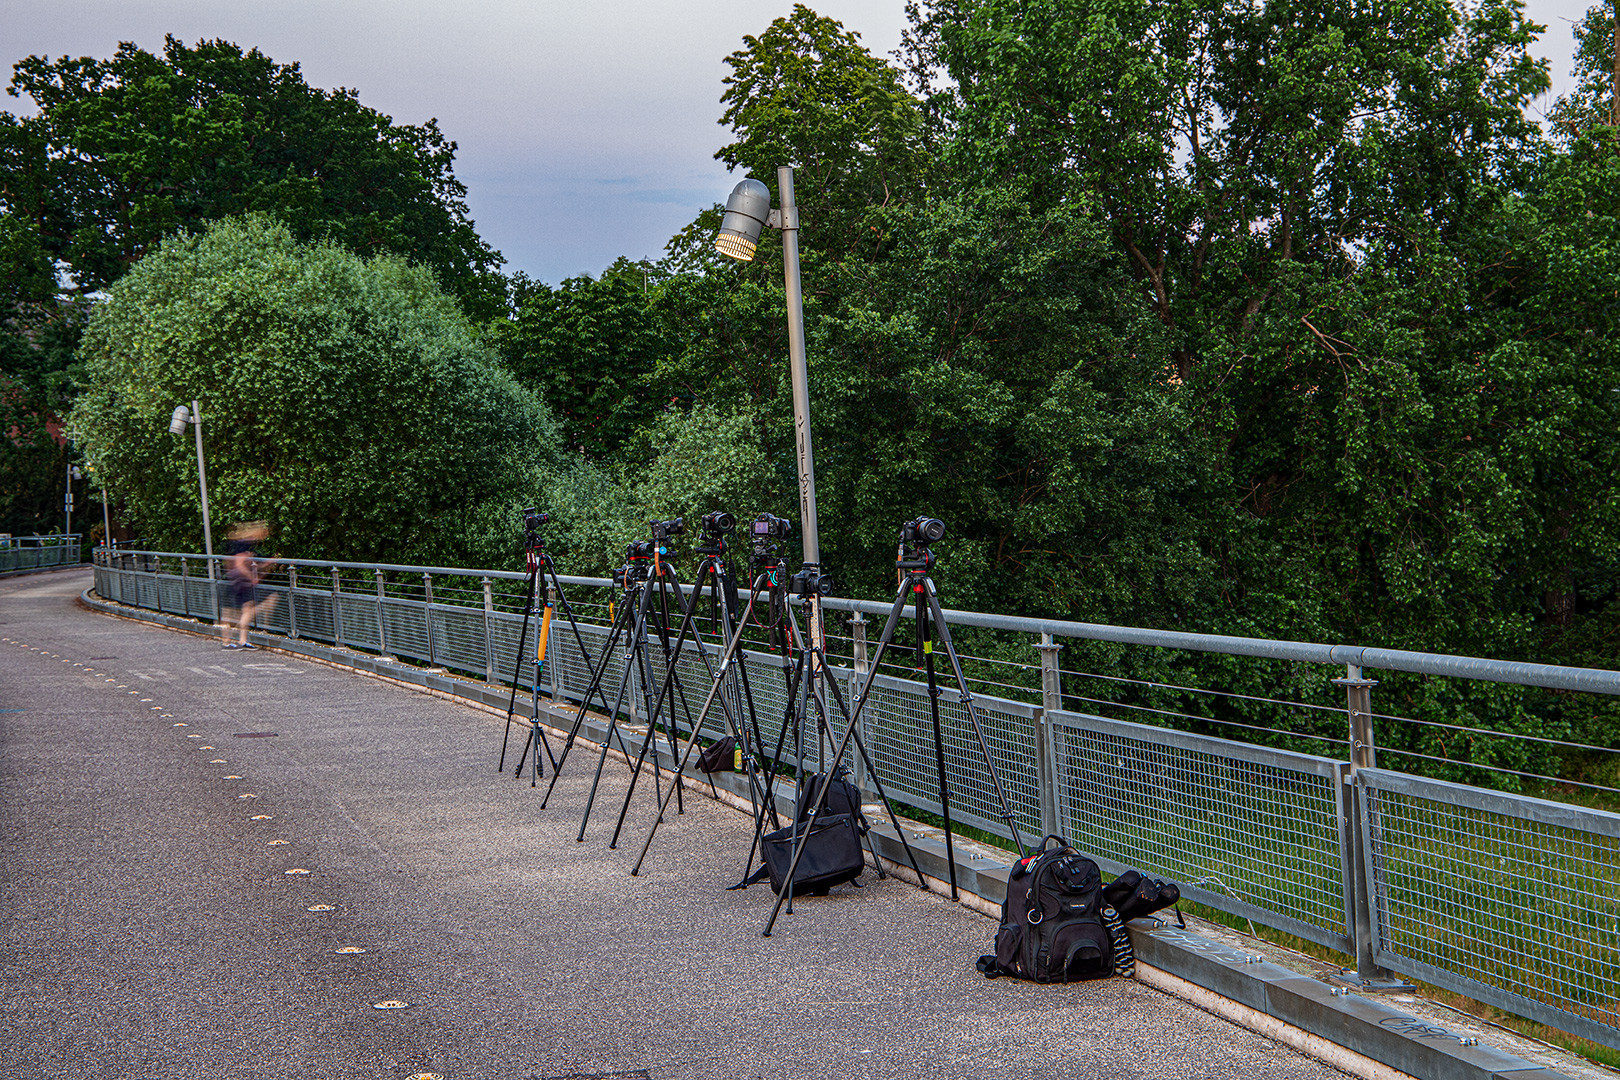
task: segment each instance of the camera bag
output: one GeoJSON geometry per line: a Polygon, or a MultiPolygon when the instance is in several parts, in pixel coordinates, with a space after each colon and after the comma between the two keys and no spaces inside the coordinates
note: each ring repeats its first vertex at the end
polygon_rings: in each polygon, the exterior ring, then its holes
{"type": "Polygon", "coordinates": [[[803,839],[804,850],[793,877],[793,895],[822,895],[835,885],[854,880],[863,872],[865,864],[860,836],[855,817],[849,814],[832,814],[822,813],[807,821],[800,821],[764,835],[761,840],[762,858],[773,889],[780,894],[794,855],[795,846],[803,839]]]}
{"type": "Polygon", "coordinates": [[[735,762],[736,740],[732,735],[725,735],[699,752],[698,766],[701,771],[709,774],[732,771],[735,762]]]}
{"type": "Polygon", "coordinates": [[[993,955],[980,956],[977,966],[987,977],[1014,976],[1041,982],[1065,982],[1105,977],[1116,972],[1116,947],[1122,940],[1128,953],[1129,940],[1120,921],[1104,899],[1100,868],[1060,836],[1048,835],[1037,850],[1015,864],[1009,879],[993,955]]]}

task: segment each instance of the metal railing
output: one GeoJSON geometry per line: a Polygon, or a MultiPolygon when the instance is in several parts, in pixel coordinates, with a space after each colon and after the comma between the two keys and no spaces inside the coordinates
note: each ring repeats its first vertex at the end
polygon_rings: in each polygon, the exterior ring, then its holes
{"type": "Polygon", "coordinates": [[[0,538],[0,575],[48,567],[77,565],[80,561],[80,534],[54,534],[0,538]]]}
{"type": "MultiPolygon", "coordinates": [[[[1131,867],[1182,883],[1184,896],[1212,908],[1289,932],[1356,958],[1353,976],[1371,986],[1413,977],[1610,1046],[1620,1047],[1620,896],[1613,883],[1620,860],[1620,814],[1378,768],[1377,738],[1416,731],[1537,740],[1456,723],[1374,713],[1369,670],[1430,683],[1608,699],[1620,694],[1620,672],[1400,651],[1140,629],[946,610],[953,636],[980,647],[962,658],[985,739],[1021,834],[1063,834],[1112,873],[1131,867]],[[1190,652],[1223,658],[1223,684],[1199,686],[1173,678],[1190,652]],[[1096,649],[1145,657],[1151,678],[1097,660],[1096,649]],[[1249,683],[1289,688],[1293,697],[1251,691],[1249,683]]],[[[517,655],[526,578],[515,572],[293,560],[279,565],[264,587],[263,629],[396,656],[531,688],[533,666],[517,655]]],[[[918,810],[939,813],[928,690],[892,649],[875,679],[859,732],[888,795],[918,810]]],[[[96,591],[107,599],[182,615],[215,618],[220,601],[202,555],[97,550],[96,591]]],[[[582,620],[583,652],[565,622],[553,620],[540,692],[559,700],[579,700],[608,635],[613,594],[607,579],[564,576],[567,599],[582,620]]],[[[958,690],[946,680],[940,705],[954,819],[990,837],[1010,838],[958,690]]],[[[827,598],[829,669],[851,699],[873,652],[868,615],[888,615],[890,604],[827,598]]],[[[743,661],[766,746],[776,745],[787,710],[784,658],[755,642],[743,661]]],[[[711,682],[703,658],[688,650],[677,668],[696,709],[711,682]]],[[[638,710],[639,676],[632,672],[627,701],[638,710]]],[[[1495,772],[1538,780],[1535,772],[1503,766],[1495,772]]],[[[716,711],[704,734],[724,733],[716,711]]],[[[1579,746],[1591,754],[1614,753],[1613,746],[1579,746]]],[[[1401,751],[1422,764],[1438,755],[1401,751]]]]}

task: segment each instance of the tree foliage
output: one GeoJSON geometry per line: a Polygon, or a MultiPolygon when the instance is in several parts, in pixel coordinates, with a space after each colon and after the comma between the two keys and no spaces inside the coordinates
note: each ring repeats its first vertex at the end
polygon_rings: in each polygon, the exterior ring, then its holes
{"type": "Polygon", "coordinates": [[[483,566],[510,565],[519,507],[545,499],[548,484],[572,470],[553,419],[534,395],[522,389],[477,339],[454,299],[441,291],[430,273],[389,254],[365,260],[329,242],[302,245],[285,226],[261,217],[218,221],[200,236],[178,236],[163,242],[116,282],[96,309],[82,345],[89,385],[71,413],[74,435],[152,541],[169,550],[199,550],[201,520],[194,445],[168,433],[173,406],[200,399],[212,514],[216,522],[269,519],[283,552],[304,557],[483,566]]]}
{"type": "Polygon", "coordinates": [[[500,292],[493,272],[502,260],[476,235],[452,166],[455,148],[432,122],[404,126],[360,104],[355,90],[326,91],[306,85],[297,64],[277,64],[260,52],[216,39],[188,47],[169,36],[160,57],[125,42],[111,59],[30,57],[16,64],[9,94],[31,98],[38,112],[29,117],[0,112],[0,238],[9,264],[34,279],[54,281],[54,264],[64,265],[81,291],[105,289],[166,235],[223,217],[255,211],[273,213],[301,239],[329,238],[365,256],[391,251],[429,267],[479,318],[499,311],[500,292]]]}

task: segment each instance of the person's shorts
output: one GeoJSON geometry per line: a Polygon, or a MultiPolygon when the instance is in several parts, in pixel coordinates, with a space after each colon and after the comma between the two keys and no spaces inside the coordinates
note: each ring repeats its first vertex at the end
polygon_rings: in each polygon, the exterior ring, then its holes
{"type": "Polygon", "coordinates": [[[232,581],[230,585],[230,592],[231,606],[241,608],[256,601],[256,589],[251,583],[232,581]]]}

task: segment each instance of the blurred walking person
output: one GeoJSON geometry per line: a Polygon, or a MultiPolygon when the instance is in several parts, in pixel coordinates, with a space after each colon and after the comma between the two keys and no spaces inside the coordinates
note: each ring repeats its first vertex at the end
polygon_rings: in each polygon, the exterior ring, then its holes
{"type": "Polygon", "coordinates": [[[222,619],[222,642],[225,649],[256,648],[248,639],[248,633],[256,615],[266,617],[273,611],[276,601],[274,595],[260,604],[260,584],[265,573],[278,560],[260,558],[256,547],[267,539],[269,534],[267,523],[261,520],[239,524],[231,530],[226,563],[226,573],[231,615],[222,619]],[[237,642],[230,641],[232,619],[236,622],[237,642]]]}

